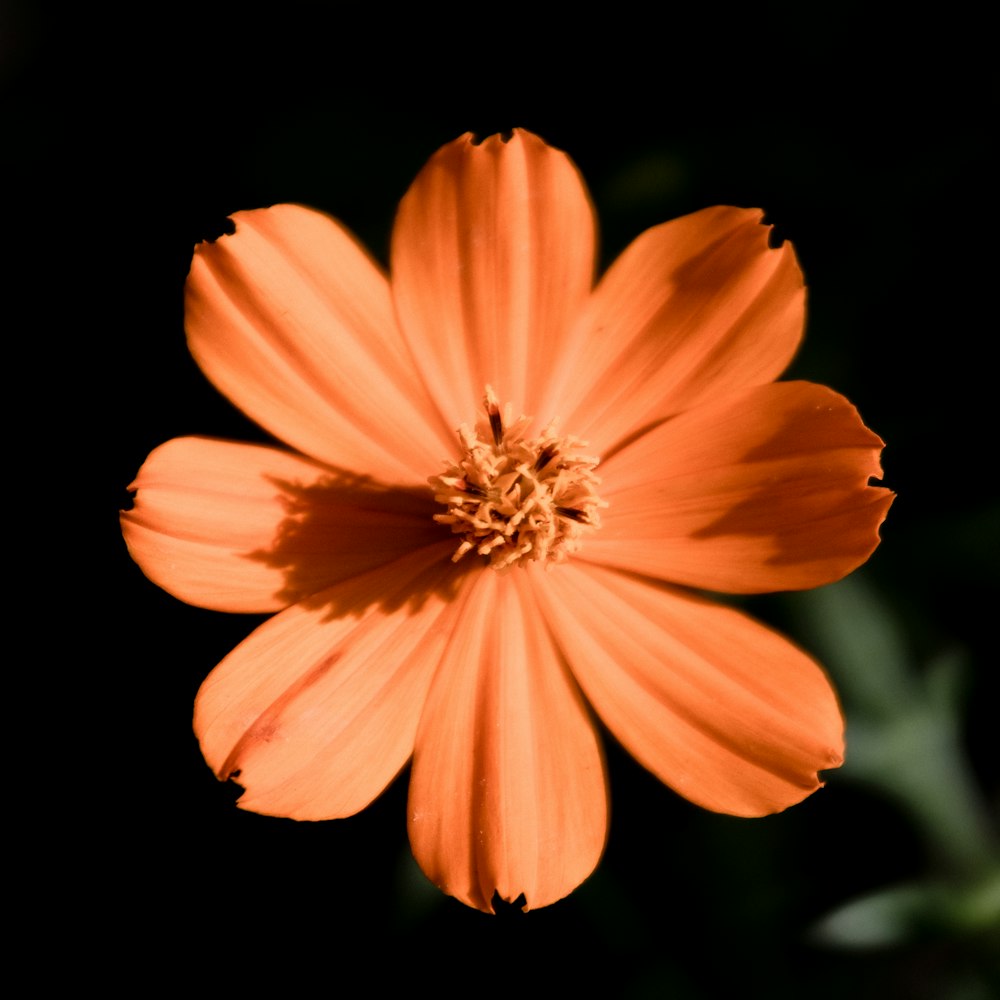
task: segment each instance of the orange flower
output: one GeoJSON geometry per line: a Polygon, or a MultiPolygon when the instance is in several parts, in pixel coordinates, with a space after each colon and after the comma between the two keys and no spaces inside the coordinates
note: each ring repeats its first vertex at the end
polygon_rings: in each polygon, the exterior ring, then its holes
{"type": "Polygon", "coordinates": [[[133,485],[136,505],[121,517],[131,554],[154,582],[191,604],[227,611],[279,611],[213,670],[197,697],[194,728],[219,779],[238,778],[246,810],[306,820],[346,817],[367,806],[412,758],[407,822],[415,858],[434,883],[471,906],[491,911],[494,894],[537,908],[565,896],[595,868],[606,840],[607,791],[596,713],[636,759],[689,800],[713,810],[751,817],[783,810],[821,786],[816,772],[842,762],[842,720],[834,692],[819,666],[783,638],[747,617],[683,587],[742,593],[813,587],[839,579],[871,555],[892,494],[874,486],[882,443],[845,399],[820,385],[775,382],[799,344],[804,320],[803,279],[790,245],[770,249],[759,211],[717,206],[641,234],[594,287],[595,221],[585,187],[570,159],[528,132],[506,139],[461,137],[433,156],[399,205],[387,278],[337,221],[292,204],[235,215],[236,234],[197,247],[186,289],[187,334],[196,362],[223,393],[294,451],[201,438],[174,439],[152,452],[133,485]]]}

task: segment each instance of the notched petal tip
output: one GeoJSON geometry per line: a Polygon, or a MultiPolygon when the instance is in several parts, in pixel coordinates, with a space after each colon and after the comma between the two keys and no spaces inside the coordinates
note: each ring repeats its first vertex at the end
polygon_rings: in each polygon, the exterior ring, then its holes
{"type": "Polygon", "coordinates": [[[766,229],[768,250],[783,250],[786,246],[789,250],[793,250],[791,238],[785,235],[783,224],[779,221],[773,221],[765,210],[755,209],[749,210],[758,213],[757,222],[766,229]]]}
{"type": "Polygon", "coordinates": [[[773,814],[803,800],[820,786],[819,771],[835,766],[842,754],[844,725],[836,693],[818,664],[787,640],[737,611],[647,580],[573,563],[548,578],[537,591],[538,604],[558,639],[586,696],[611,731],[638,761],[690,801],[715,812],[747,817],[773,814]]]}
{"type": "Polygon", "coordinates": [[[455,629],[451,590],[455,575],[440,545],[340,584],[271,618],[223,660],[201,686],[195,704],[194,729],[206,761],[221,781],[234,780],[244,788],[238,807],[255,813],[311,821],[341,818],[363,810],[397,776],[411,754],[425,695],[446,638],[455,629]]]}
{"type": "Polygon", "coordinates": [[[787,367],[800,343],[805,319],[805,291],[802,273],[790,243],[773,250],[767,243],[772,227],[762,224],[763,211],[718,205],[652,228],[640,235],[613,264],[595,288],[579,330],[578,355],[560,367],[567,425],[606,457],[643,429],[737,389],[771,383],[787,367]]]}
{"type": "Polygon", "coordinates": [[[414,751],[409,798],[409,835],[414,855],[425,874],[445,892],[484,912],[494,912],[495,898],[515,903],[523,896],[525,908],[546,906],[564,897],[593,872],[606,842],[607,798],[604,763],[597,732],[581,696],[539,615],[526,579],[535,573],[529,570],[502,578],[494,572],[471,574],[459,613],[463,628],[455,633],[436,674],[421,720],[414,751]]]}
{"type": "Polygon", "coordinates": [[[517,128],[509,128],[491,132],[478,133],[470,132],[461,138],[469,137],[469,144],[474,147],[479,147],[491,143],[498,142],[505,145],[509,143],[525,130],[517,128]]]}
{"type": "Polygon", "coordinates": [[[280,204],[236,214],[234,235],[196,246],[185,288],[185,326],[190,352],[201,369],[222,393],[260,425],[296,450],[337,468],[378,473],[386,483],[419,483],[438,458],[433,407],[414,377],[408,353],[395,320],[387,277],[353,235],[327,214],[295,204],[280,204]]]}
{"type": "Polygon", "coordinates": [[[516,896],[512,893],[505,897],[497,890],[490,901],[490,912],[502,918],[508,914],[516,917],[518,913],[526,913],[531,909],[524,893],[522,892],[516,896]]]}
{"type": "Polygon", "coordinates": [[[213,245],[227,237],[235,234],[237,227],[236,217],[244,213],[233,213],[235,214],[220,221],[214,221],[206,225],[199,240],[195,244],[195,252],[198,253],[198,248],[204,245],[213,245]]]}
{"type": "Polygon", "coordinates": [[[443,426],[453,429],[478,411],[481,386],[489,384],[523,411],[547,420],[550,413],[539,405],[550,385],[554,365],[565,356],[574,321],[583,308],[592,288],[596,233],[593,210],[583,180],[568,157],[530,132],[515,128],[509,137],[495,134],[481,140],[469,133],[442,147],[427,162],[400,203],[392,235],[391,258],[392,290],[397,316],[425,385],[440,409],[443,426]]]}
{"type": "Polygon", "coordinates": [[[536,134],[522,127],[515,126],[501,129],[477,132],[471,131],[465,133],[448,146],[463,143],[476,147],[494,144],[506,145],[513,142],[524,141],[535,142],[544,146],[549,145],[536,134]]]}
{"type": "Polygon", "coordinates": [[[890,490],[870,483],[881,476],[881,439],[867,428],[850,401],[825,387],[804,382],[787,382],[741,390],[674,418],[639,439],[604,463],[605,480],[615,488],[604,492],[609,503],[600,536],[587,546],[586,558],[678,583],[721,592],[748,593],[806,589],[834,582],[865,563],[879,543],[879,529],[894,498],[890,490]]]}

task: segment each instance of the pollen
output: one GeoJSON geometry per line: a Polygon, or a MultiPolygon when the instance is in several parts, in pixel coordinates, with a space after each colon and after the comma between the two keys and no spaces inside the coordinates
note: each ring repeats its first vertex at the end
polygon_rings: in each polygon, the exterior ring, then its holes
{"type": "Polygon", "coordinates": [[[445,473],[429,478],[436,500],[446,507],[446,512],[434,515],[435,520],[450,527],[461,540],[452,558],[454,562],[471,552],[488,558],[490,567],[498,570],[534,561],[557,564],[579,549],[585,536],[600,527],[599,510],[607,505],[595,493],[600,480],[593,472],[600,459],[585,453],[587,442],[556,434],[554,422],[545,427],[537,438],[524,436],[533,419],[524,415],[510,422],[508,406],[502,414],[497,397],[488,385],[484,398],[485,417],[472,428],[465,424],[457,430],[463,455],[457,464],[449,463],[445,473]]]}

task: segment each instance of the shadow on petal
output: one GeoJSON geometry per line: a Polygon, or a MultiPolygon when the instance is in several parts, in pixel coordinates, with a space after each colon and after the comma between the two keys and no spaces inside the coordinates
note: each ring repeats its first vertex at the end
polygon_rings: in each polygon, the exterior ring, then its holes
{"type": "Polygon", "coordinates": [[[602,463],[602,497],[608,502],[600,535],[588,543],[583,559],[681,584],[719,592],[748,593],[810,588],[837,580],[864,562],[879,543],[879,528],[894,494],[870,483],[881,476],[881,440],[867,428],[849,401],[825,388],[807,383],[779,383],[742,390],[658,424],[602,463]]]}
{"type": "Polygon", "coordinates": [[[690,535],[692,539],[719,543],[719,562],[747,567],[746,583],[733,585],[738,592],[768,586],[773,589],[807,589],[839,579],[865,562],[880,542],[879,529],[895,496],[889,489],[872,484],[883,477],[879,458],[883,442],[863,425],[848,401],[827,390],[802,383],[783,383],[779,388],[788,396],[800,389],[818,400],[812,407],[784,414],[770,438],[748,448],[733,461],[733,467],[742,470],[744,481],[741,485],[723,477],[716,482],[721,495],[743,496],[690,535]],[[758,562],[756,572],[748,569],[758,562]]]}
{"type": "Polygon", "coordinates": [[[417,549],[390,563],[345,580],[309,601],[300,601],[264,623],[219,664],[203,684],[196,699],[194,727],[207,762],[221,780],[235,779],[246,789],[238,805],[251,811],[303,820],[331,819],[354,814],[373,800],[400,771],[411,754],[428,687],[462,611],[462,600],[455,600],[460,571],[449,561],[450,543],[417,549]]]}
{"type": "Polygon", "coordinates": [[[408,605],[416,611],[432,592],[451,600],[459,580],[472,565],[456,564],[453,572],[436,574],[433,591],[419,587],[391,589],[380,596],[373,595],[363,586],[353,589],[336,585],[361,576],[428,547],[440,547],[440,562],[448,562],[454,549],[451,533],[432,519],[440,509],[427,488],[387,486],[370,477],[338,471],[306,485],[269,477],[287,514],[279,524],[271,546],[248,553],[245,557],[282,571],[285,583],[278,595],[285,604],[299,603],[312,610],[326,607],[329,618],[359,614],[374,603],[387,612],[408,605]]]}

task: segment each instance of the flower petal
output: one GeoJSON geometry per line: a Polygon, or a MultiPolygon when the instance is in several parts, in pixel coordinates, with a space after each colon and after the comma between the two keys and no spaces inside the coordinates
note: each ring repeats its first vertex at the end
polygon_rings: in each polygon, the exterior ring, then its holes
{"type": "Polygon", "coordinates": [[[879,543],[878,529],[894,496],[889,490],[868,485],[869,477],[880,477],[881,440],[864,426],[852,404],[826,387],[794,381],[742,390],[673,418],[633,442],[602,465],[601,497],[608,502],[600,532],[587,542],[579,558],[693,586],[725,592],[746,593],[808,588],[836,581],[864,562],[879,543]]]}
{"type": "Polygon", "coordinates": [[[368,805],[403,767],[410,753],[429,682],[440,658],[456,609],[451,597],[457,574],[443,547],[435,546],[331,589],[270,619],[230,654],[205,681],[197,697],[194,724],[206,760],[221,780],[235,777],[246,790],[238,805],[252,811],[310,821],[351,815],[368,805]]]}
{"type": "Polygon", "coordinates": [[[565,357],[551,410],[562,417],[565,429],[589,441],[591,448],[600,455],[642,427],[732,389],[772,382],[789,363],[801,339],[804,322],[804,288],[802,275],[790,243],[773,250],[768,244],[769,227],[761,225],[762,211],[716,206],[647,230],[626,249],[598,284],[574,345],[575,355],[565,357]]]}
{"type": "Polygon", "coordinates": [[[569,333],[569,328],[590,293],[595,261],[595,220],[585,187],[571,160],[531,133],[516,129],[507,141],[495,135],[476,145],[470,133],[442,148],[423,169],[400,204],[392,241],[392,286],[399,319],[430,393],[442,408],[443,424],[450,429],[481,416],[483,389],[489,383],[502,401],[510,400],[517,411],[549,419],[534,410],[569,333]]]}
{"type": "Polygon", "coordinates": [[[816,772],[842,763],[843,725],[835,694],[821,669],[788,641],[739,612],[657,584],[594,567],[569,564],[548,575],[535,590],[536,599],[585,694],[611,731],[634,757],[667,784],[694,803],[716,811],[746,816],[770,814],[800,801],[821,785],[816,772]]]}
{"type": "Polygon", "coordinates": [[[599,741],[584,704],[531,601],[527,580],[538,573],[530,568],[503,575],[488,570],[469,577],[459,630],[455,633],[433,683],[417,737],[410,784],[409,831],[414,854],[426,874],[445,891],[472,906],[491,912],[494,892],[510,902],[525,894],[525,908],[544,906],[568,894],[596,867],[605,841],[607,814],[605,775],[599,741]]]}
{"type": "Polygon", "coordinates": [[[438,508],[428,490],[387,489],[367,480],[347,477],[306,458],[275,448],[193,437],[171,440],[153,451],[129,488],[137,491],[134,508],[121,514],[123,533],[133,558],[153,581],[178,598],[199,606],[234,612],[265,612],[280,608],[448,536],[431,518],[438,508]]]}
{"type": "Polygon", "coordinates": [[[342,469],[370,472],[388,483],[421,483],[439,466],[442,448],[451,444],[451,436],[436,438],[433,407],[427,403],[395,323],[387,280],[340,224],[320,213],[292,204],[235,214],[236,233],[196,247],[186,288],[186,321],[190,350],[205,373],[226,396],[270,432],[306,454],[342,469]]]}

